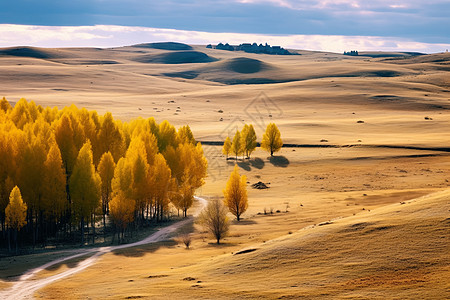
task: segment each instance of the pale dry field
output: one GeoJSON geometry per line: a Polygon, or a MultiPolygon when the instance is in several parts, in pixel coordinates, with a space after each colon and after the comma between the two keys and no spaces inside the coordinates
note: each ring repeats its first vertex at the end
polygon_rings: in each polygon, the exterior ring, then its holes
{"type": "MultiPolygon", "coordinates": [[[[109,111],[122,120],[153,116],[159,122],[165,119],[176,125],[189,124],[198,140],[219,141],[245,122],[253,123],[260,141],[263,126],[270,122],[278,124],[285,144],[319,145],[323,147],[286,147],[271,160],[264,151],[257,150],[250,161],[238,161],[241,173],[247,175],[249,184],[264,181],[270,188],[266,190],[249,189],[249,208],[240,223],[233,221],[229,235],[219,247],[197,225],[187,226],[193,235],[193,245],[189,251],[173,240],[105,255],[94,265],[82,272],[52,284],[37,292],[35,296],[50,299],[122,299],[129,298],[174,299],[286,298],[327,299],[407,299],[428,298],[441,299],[450,298],[450,233],[450,195],[447,191],[450,171],[450,117],[450,53],[411,57],[389,58],[351,57],[336,54],[299,51],[302,55],[274,56],[222,51],[193,46],[194,50],[208,55],[183,53],[178,51],[133,47],[110,49],[21,49],[18,53],[34,57],[0,55],[1,95],[13,102],[23,97],[45,106],[64,106],[72,103],[102,113],[109,111]],[[211,62],[170,64],[181,59],[211,62]],[[254,251],[236,255],[242,248],[254,251]]],[[[207,182],[197,195],[207,197],[220,197],[234,162],[225,160],[218,146],[204,145],[210,167],[207,182]]],[[[11,276],[50,258],[40,255],[0,261],[0,267],[11,276]]],[[[77,264],[76,260],[42,272],[41,278],[61,272],[77,264]]]]}

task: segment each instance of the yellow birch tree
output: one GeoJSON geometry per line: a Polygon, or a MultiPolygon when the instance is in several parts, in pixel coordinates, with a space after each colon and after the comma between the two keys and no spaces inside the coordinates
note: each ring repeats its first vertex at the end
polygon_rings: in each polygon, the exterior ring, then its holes
{"type": "Polygon", "coordinates": [[[231,141],[229,137],[228,136],[225,140],[222,150],[222,152],[225,156],[226,154],[226,158],[227,160],[230,153],[231,153],[231,149],[232,145],[231,141]]]}
{"type": "Polygon", "coordinates": [[[248,207],[248,202],[246,186],[246,182],[247,180],[245,175],[239,176],[239,169],[237,165],[235,165],[233,172],[232,172],[228,181],[226,187],[223,191],[224,195],[224,202],[227,207],[232,214],[236,216],[238,221],[240,221],[240,215],[246,211],[248,207]]]}
{"type": "Polygon", "coordinates": [[[274,123],[270,123],[267,127],[262,139],[261,146],[262,149],[264,149],[269,152],[272,157],[274,152],[278,152],[281,148],[283,144],[280,132],[277,127],[274,123]]]}
{"type": "Polygon", "coordinates": [[[26,217],[27,205],[23,202],[21,194],[19,189],[16,185],[10,193],[9,203],[5,210],[6,218],[6,223],[8,227],[14,231],[14,239],[15,243],[16,253],[17,255],[18,247],[18,243],[17,234],[20,229],[26,224],[26,217]]]}

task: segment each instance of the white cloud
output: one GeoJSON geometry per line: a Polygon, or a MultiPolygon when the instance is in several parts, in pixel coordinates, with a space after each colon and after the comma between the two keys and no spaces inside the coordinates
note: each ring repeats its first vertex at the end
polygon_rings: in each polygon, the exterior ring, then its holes
{"type": "Polygon", "coordinates": [[[356,10],[360,9],[369,10],[390,9],[423,8],[431,4],[437,4],[444,3],[448,0],[429,0],[425,1],[421,0],[373,0],[369,1],[357,0],[235,0],[236,2],[254,4],[272,4],[278,6],[301,10],[333,9],[344,10],[348,8],[356,10]]]}
{"type": "Polygon", "coordinates": [[[293,9],[296,9],[296,7],[297,6],[293,5],[292,1],[286,0],[237,0],[237,2],[242,3],[247,3],[251,4],[260,3],[266,3],[273,4],[278,6],[285,7],[293,9]]]}
{"type": "Polygon", "coordinates": [[[175,41],[193,44],[216,44],[220,42],[228,42],[232,44],[237,44],[247,42],[268,43],[274,45],[279,45],[286,48],[336,52],[340,53],[347,50],[370,51],[413,51],[430,53],[435,52],[442,52],[450,48],[450,44],[443,44],[423,43],[403,38],[368,36],[318,35],[275,35],[228,33],[212,33],[208,32],[153,28],[107,25],[85,26],[37,26],[0,24],[0,47],[16,46],[21,45],[44,47],[112,47],[151,42],[164,41],[175,41]]]}

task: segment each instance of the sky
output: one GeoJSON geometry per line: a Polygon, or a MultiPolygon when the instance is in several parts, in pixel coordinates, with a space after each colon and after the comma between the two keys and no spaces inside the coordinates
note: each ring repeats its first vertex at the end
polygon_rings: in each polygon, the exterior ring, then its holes
{"type": "Polygon", "coordinates": [[[22,45],[52,47],[81,46],[108,47],[159,41],[176,41],[194,44],[203,44],[225,42],[236,44],[243,42],[267,42],[289,48],[341,52],[345,50],[442,52],[450,47],[450,0],[365,0],[218,0],[157,0],[73,0],[69,1],[57,0],[17,0],[13,1],[2,1],[0,15],[0,47],[22,45]]]}

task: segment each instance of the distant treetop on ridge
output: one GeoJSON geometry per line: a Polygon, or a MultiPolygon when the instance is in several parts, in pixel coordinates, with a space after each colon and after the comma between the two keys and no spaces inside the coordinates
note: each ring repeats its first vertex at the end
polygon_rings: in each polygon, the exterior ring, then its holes
{"type": "Polygon", "coordinates": [[[222,50],[233,51],[243,51],[249,53],[261,53],[265,54],[284,55],[290,55],[294,54],[285,49],[280,46],[271,46],[266,43],[265,45],[261,44],[254,43],[252,44],[248,43],[244,43],[237,46],[235,46],[228,44],[219,43],[218,45],[214,46],[210,44],[206,46],[206,48],[222,50]]]}
{"type": "Polygon", "coordinates": [[[344,51],[343,55],[344,54],[345,55],[354,56],[358,56],[359,54],[357,50],[352,50],[348,52],[344,51]]]}

